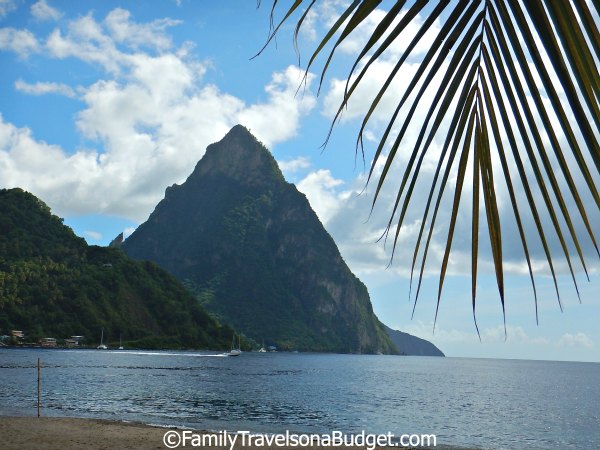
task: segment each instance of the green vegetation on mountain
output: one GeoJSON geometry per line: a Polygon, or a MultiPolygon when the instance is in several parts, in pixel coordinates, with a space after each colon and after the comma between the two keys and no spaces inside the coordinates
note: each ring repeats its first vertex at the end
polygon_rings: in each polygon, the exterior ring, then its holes
{"type": "Polygon", "coordinates": [[[285,180],[270,152],[242,126],[235,126],[221,142],[209,146],[205,155],[185,183],[168,188],[165,196],[148,219],[124,243],[122,248],[133,258],[153,261],[173,274],[192,290],[206,309],[256,341],[286,349],[367,353],[397,353],[396,349],[373,312],[366,286],[352,273],[343,260],[333,240],[322,225],[303,194],[285,180]]]}
{"type": "Polygon", "coordinates": [[[133,261],[119,249],[89,246],[56,216],[52,215],[48,206],[31,194],[18,189],[0,191],[0,334],[12,329],[23,330],[30,342],[42,337],[66,338],[72,335],[84,335],[86,344],[96,344],[100,338],[100,330],[104,328],[105,342],[118,342],[120,333],[126,345],[147,348],[228,348],[233,332],[231,328],[222,326],[210,316],[177,280],[153,263],[133,261]]]}

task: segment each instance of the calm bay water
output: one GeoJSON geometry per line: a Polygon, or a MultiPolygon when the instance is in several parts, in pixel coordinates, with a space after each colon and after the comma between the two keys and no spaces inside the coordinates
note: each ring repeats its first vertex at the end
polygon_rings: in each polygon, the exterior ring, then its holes
{"type": "Polygon", "coordinates": [[[271,432],[329,432],[336,430],[351,433],[364,430],[368,433],[430,433],[438,435],[438,443],[494,449],[522,448],[541,449],[600,449],[600,364],[509,360],[276,353],[247,353],[235,359],[203,353],[74,350],[0,349],[0,414],[35,414],[38,356],[42,361],[42,414],[49,416],[92,417],[217,430],[271,432]]]}

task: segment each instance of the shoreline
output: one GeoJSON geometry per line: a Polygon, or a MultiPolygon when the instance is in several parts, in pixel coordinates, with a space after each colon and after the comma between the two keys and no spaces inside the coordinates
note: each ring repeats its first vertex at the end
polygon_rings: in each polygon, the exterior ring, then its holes
{"type": "MultiPolygon", "coordinates": [[[[6,450],[50,449],[72,450],[87,449],[166,449],[163,439],[166,433],[170,432],[175,434],[190,431],[198,436],[219,434],[218,432],[202,430],[191,430],[182,427],[153,425],[107,419],[64,417],[45,417],[8,415],[4,416],[0,415],[0,436],[2,436],[2,448],[6,450]]],[[[273,450],[278,448],[301,449],[334,448],[366,448],[364,447],[318,447],[314,446],[292,447],[278,447],[274,445],[243,445],[236,444],[234,449],[265,450],[273,450]]],[[[230,445],[213,445],[201,447],[189,444],[178,448],[209,448],[217,450],[230,450],[230,445]]],[[[439,444],[430,450],[477,450],[439,444]]],[[[422,450],[428,447],[416,447],[422,450]]],[[[232,431],[231,435],[237,434],[232,431]]]]}

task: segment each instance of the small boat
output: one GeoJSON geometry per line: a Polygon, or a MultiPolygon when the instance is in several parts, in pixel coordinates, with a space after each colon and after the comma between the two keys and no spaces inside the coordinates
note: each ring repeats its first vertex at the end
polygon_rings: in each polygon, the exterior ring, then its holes
{"type": "Polygon", "coordinates": [[[122,334],[120,334],[120,344],[118,349],[121,350],[123,350],[124,349],[122,345],[122,334]]]}
{"type": "Polygon", "coordinates": [[[235,334],[232,339],[232,343],[231,350],[226,354],[229,356],[237,356],[241,355],[242,352],[241,347],[241,339],[238,335],[238,345],[236,349],[235,346],[235,334]]]}
{"type": "Polygon", "coordinates": [[[261,348],[257,351],[260,353],[265,353],[268,351],[265,348],[264,341],[263,339],[263,344],[261,348]]]}
{"type": "Polygon", "coordinates": [[[102,329],[101,336],[101,340],[100,345],[96,348],[102,350],[107,350],[108,348],[107,346],[103,344],[103,327],[102,329]]]}

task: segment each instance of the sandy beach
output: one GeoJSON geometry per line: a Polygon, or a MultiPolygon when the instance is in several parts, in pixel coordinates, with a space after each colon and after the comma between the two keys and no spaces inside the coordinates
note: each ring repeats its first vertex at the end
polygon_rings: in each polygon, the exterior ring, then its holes
{"type": "Polygon", "coordinates": [[[0,435],[2,440],[0,447],[7,450],[27,449],[62,449],[66,450],[85,449],[165,449],[163,442],[163,436],[168,429],[137,424],[121,423],[106,420],[44,417],[0,417],[0,435]]]}
{"type": "MultiPolygon", "coordinates": [[[[128,449],[164,449],[169,448],[162,442],[166,432],[182,433],[182,430],[138,424],[96,419],[62,418],[52,417],[16,417],[0,416],[0,448],[7,450],[34,450],[38,449],[75,450],[92,449],[97,450],[128,449]]],[[[269,446],[247,446],[235,445],[236,450],[244,448],[253,449],[272,450],[283,447],[269,446]]],[[[229,446],[210,445],[202,447],[189,445],[176,448],[209,448],[217,450],[229,449],[229,446]]],[[[450,447],[438,445],[435,450],[449,450],[450,447]]],[[[314,449],[320,447],[287,447],[291,448],[305,448],[314,449]]],[[[204,432],[192,432],[202,436],[204,432]]],[[[453,446],[451,450],[461,450],[453,446]]]]}

